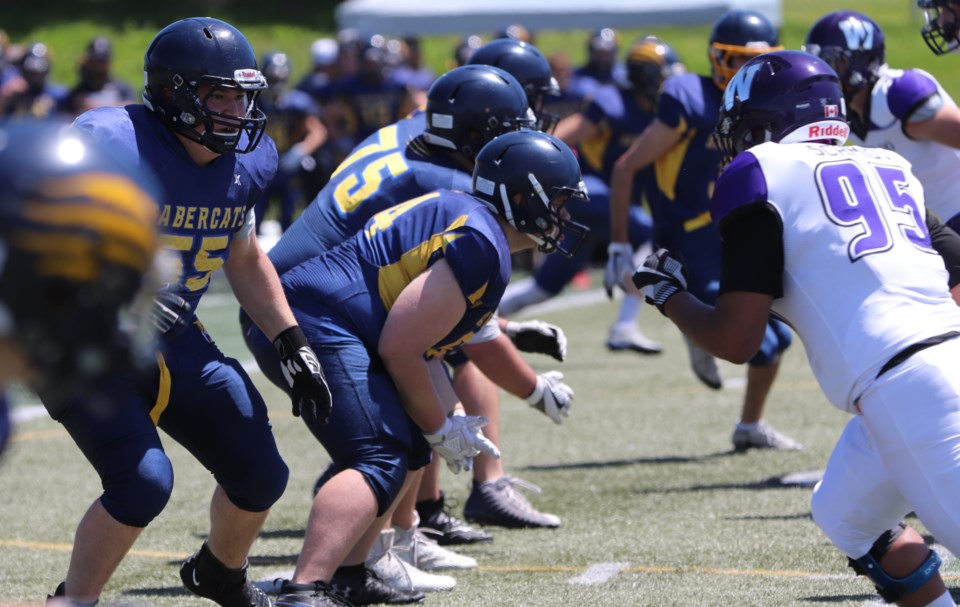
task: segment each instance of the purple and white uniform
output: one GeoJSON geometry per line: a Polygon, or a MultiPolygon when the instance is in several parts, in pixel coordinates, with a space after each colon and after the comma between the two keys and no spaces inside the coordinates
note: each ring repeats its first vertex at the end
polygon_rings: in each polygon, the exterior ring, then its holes
{"type": "Polygon", "coordinates": [[[955,505],[960,502],[960,379],[955,366],[960,357],[960,340],[942,337],[949,331],[960,331],[960,309],[951,298],[944,261],[934,248],[926,218],[924,191],[905,159],[885,149],[800,143],[792,144],[764,143],[738,155],[717,181],[711,210],[715,223],[724,223],[725,233],[747,238],[747,232],[730,229],[753,208],[768,207],[778,217],[782,235],[782,291],[774,294],[773,311],[791,325],[802,341],[815,376],[831,404],[854,415],[839,440],[813,498],[812,514],[817,524],[840,549],[853,559],[864,556],[878,537],[913,509],[941,543],[960,555],[960,522],[955,505]],[[892,365],[910,346],[938,337],[937,345],[920,350],[892,365]]]}

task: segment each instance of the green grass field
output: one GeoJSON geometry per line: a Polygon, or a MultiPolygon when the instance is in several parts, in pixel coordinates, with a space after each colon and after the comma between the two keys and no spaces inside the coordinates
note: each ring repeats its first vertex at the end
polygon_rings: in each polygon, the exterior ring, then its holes
{"type": "MultiPolygon", "coordinates": [[[[799,343],[787,353],[768,408],[768,420],[806,444],[806,451],[731,453],[730,434],[744,394],[736,387],[714,392],[700,385],[688,369],[685,348],[677,330],[650,307],[640,317],[648,335],[665,343],[666,353],[655,357],[608,353],[602,343],[617,305],[602,296],[596,274],[593,289],[566,295],[565,308],[536,314],[567,329],[571,355],[561,367],[577,394],[573,416],[559,427],[511,396],[503,396],[503,449],[507,471],[542,486],[544,494],[531,497],[539,508],[561,515],[564,524],[559,530],[496,530],[494,543],[462,550],[480,560],[479,571],[456,574],[459,586],[450,593],[429,595],[427,601],[434,606],[554,605],[669,606],[869,605],[876,598],[865,580],[857,579],[809,519],[809,488],[777,488],[769,479],[792,472],[821,469],[847,417],[827,404],[813,381],[799,343]]],[[[76,522],[99,492],[97,477],[63,430],[47,418],[23,423],[0,471],[0,604],[35,604],[63,578],[76,522]]],[[[107,588],[101,605],[202,605],[182,590],[177,573],[179,560],[198,547],[207,528],[208,499],[213,488],[212,477],[173,441],[165,440],[176,470],[176,486],[169,506],[144,533],[107,588]]],[[[253,577],[263,580],[294,566],[309,505],[312,482],[329,459],[297,419],[291,417],[286,399],[259,375],[253,375],[268,401],[280,448],[293,473],[288,489],[271,514],[251,555],[253,577]]],[[[236,304],[218,290],[201,306],[201,317],[226,353],[249,360],[235,327],[236,304]]],[[[449,496],[462,502],[469,478],[444,471],[443,484],[449,496]]],[[[552,359],[534,355],[528,358],[540,372],[554,367],[552,359]]],[[[960,569],[947,554],[944,572],[954,581],[960,569]]],[[[743,368],[723,365],[726,378],[739,379],[743,368]]]]}
{"type": "MultiPolygon", "coordinates": [[[[560,530],[493,531],[495,542],[462,550],[480,560],[479,571],[456,574],[459,587],[450,593],[429,595],[427,603],[436,606],[712,606],[833,605],[840,607],[880,604],[868,581],[857,579],[809,519],[809,488],[782,488],[769,480],[788,473],[821,469],[847,417],[827,404],[814,381],[799,342],[787,354],[768,406],[767,420],[808,446],[803,452],[732,454],[730,436],[744,392],[739,387],[714,392],[700,385],[688,368],[686,350],[677,330],[650,307],[640,321],[648,335],[665,343],[665,354],[654,357],[608,353],[603,344],[617,305],[603,298],[596,273],[593,289],[564,297],[563,305],[536,314],[565,328],[570,340],[569,360],[558,367],[548,357],[528,356],[538,372],[560,367],[577,393],[573,416],[559,428],[512,396],[503,395],[503,449],[507,472],[541,485],[544,494],[532,497],[535,506],[563,517],[560,530]]],[[[18,425],[15,441],[0,464],[0,605],[35,605],[63,579],[77,520],[100,491],[97,476],[63,430],[45,416],[18,425]]],[[[182,590],[177,573],[179,561],[198,547],[208,526],[208,502],[214,486],[212,477],[172,440],[165,440],[177,477],[170,505],[144,533],[107,587],[100,605],[209,606],[182,590]]],[[[300,422],[291,416],[286,398],[258,374],[253,376],[268,402],[280,448],[292,471],[288,489],[271,514],[251,555],[252,577],[263,580],[293,567],[302,539],[313,480],[330,460],[300,422]]],[[[919,18],[910,0],[876,0],[849,5],[869,11],[886,29],[890,63],[896,67],[919,66],[932,72],[957,96],[957,58],[933,58],[918,36],[919,18]]],[[[54,77],[72,83],[73,58],[101,27],[93,22],[38,28],[23,40],[45,39],[57,53],[54,77]]],[[[219,282],[200,308],[201,317],[226,353],[249,361],[236,327],[236,305],[219,282]]],[[[238,23],[260,52],[275,47],[291,52],[303,72],[308,44],[321,33],[307,29],[238,23]]],[[[142,53],[154,30],[134,27],[113,32],[119,74],[139,84],[142,53]]],[[[838,5],[827,0],[785,0],[784,44],[795,49],[813,20],[838,5]]],[[[622,32],[626,41],[641,33],[657,33],[674,45],[694,71],[706,72],[705,42],[708,28],[622,32]]],[[[586,32],[543,32],[538,43],[547,53],[563,49],[580,60],[586,32]]],[[[438,37],[424,41],[429,62],[442,71],[456,37],[438,37]]],[[[469,478],[444,471],[443,484],[449,498],[464,502],[469,478]]],[[[957,586],[960,567],[946,552],[943,570],[951,586],[957,586]]],[[[742,379],[743,368],[723,365],[726,378],[742,379]]]]}

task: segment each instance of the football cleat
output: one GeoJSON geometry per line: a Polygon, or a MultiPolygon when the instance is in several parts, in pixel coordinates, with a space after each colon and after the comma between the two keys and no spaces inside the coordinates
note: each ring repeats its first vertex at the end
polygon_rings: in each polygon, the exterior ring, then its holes
{"type": "Polygon", "coordinates": [[[438,500],[426,500],[417,502],[416,508],[420,521],[419,526],[422,531],[428,531],[440,546],[487,542],[492,541],[493,535],[483,530],[469,526],[465,522],[451,514],[449,509],[445,505],[445,497],[442,493],[438,500]]]}
{"type": "Polygon", "coordinates": [[[797,441],[781,433],[761,420],[756,428],[744,429],[738,426],[734,431],[732,438],[735,452],[744,452],[751,448],[783,450],[803,450],[803,445],[797,441]]]}
{"type": "Polygon", "coordinates": [[[199,551],[183,562],[180,571],[180,577],[185,587],[196,595],[207,598],[224,607],[271,607],[271,602],[264,592],[247,580],[247,565],[238,570],[229,569],[219,562],[209,549],[205,542],[199,551]]]}
{"type": "Polygon", "coordinates": [[[298,584],[285,579],[280,586],[280,595],[273,603],[274,607],[350,607],[350,603],[345,601],[331,591],[329,586],[321,580],[307,584],[298,584]]]}
{"type": "Polygon", "coordinates": [[[426,536],[417,525],[409,529],[394,527],[396,538],[394,544],[394,549],[399,558],[419,569],[427,571],[443,569],[473,569],[477,567],[477,561],[471,557],[458,554],[441,546],[436,542],[426,536]]]}
{"type": "Polygon", "coordinates": [[[336,570],[329,584],[329,590],[350,605],[359,606],[379,604],[407,604],[420,602],[424,600],[425,596],[422,592],[414,590],[400,590],[389,586],[375,573],[364,565],[349,567],[341,567],[336,570]]]}
{"type": "Polygon", "coordinates": [[[399,590],[428,592],[450,590],[456,586],[456,580],[449,576],[428,573],[401,559],[394,547],[395,529],[389,529],[381,532],[366,561],[366,565],[389,586],[399,590]]]}
{"type": "Polygon", "coordinates": [[[661,344],[646,337],[635,324],[621,326],[614,326],[611,330],[606,343],[608,350],[616,352],[619,351],[631,351],[643,354],[657,354],[661,353],[663,349],[661,344]]]}
{"type": "Polygon", "coordinates": [[[532,527],[555,528],[560,526],[561,520],[557,515],[540,512],[533,507],[524,495],[519,492],[513,487],[517,486],[540,493],[540,488],[526,481],[506,475],[495,481],[481,482],[474,481],[472,490],[464,507],[464,515],[468,521],[510,528],[521,528],[532,527]]]}

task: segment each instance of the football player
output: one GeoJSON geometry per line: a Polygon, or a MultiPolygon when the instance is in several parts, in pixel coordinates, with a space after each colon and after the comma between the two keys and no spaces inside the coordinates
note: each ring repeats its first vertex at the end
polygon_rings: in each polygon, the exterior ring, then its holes
{"type": "Polygon", "coordinates": [[[41,394],[52,417],[59,419],[67,414],[69,395],[83,394],[81,406],[89,415],[110,415],[115,404],[94,388],[103,377],[119,368],[132,371],[149,360],[149,294],[150,280],[145,280],[156,250],[157,183],[116,151],[95,142],[84,133],[61,123],[0,122],[0,248],[3,252],[3,267],[0,273],[0,452],[11,432],[3,391],[13,382],[22,382],[41,394]]]}
{"type": "MultiPolygon", "coordinates": [[[[295,312],[329,375],[337,404],[328,426],[307,422],[340,471],[319,488],[308,520],[304,543],[292,580],[283,584],[278,605],[293,607],[324,605],[330,594],[340,595],[355,605],[408,602],[423,598],[421,593],[388,588],[364,563],[400,495],[418,481],[418,472],[430,461],[431,447],[455,473],[469,468],[476,454],[500,455],[495,446],[482,434],[483,418],[458,414],[458,401],[443,367],[443,357],[483,330],[496,309],[511,272],[511,253],[536,246],[549,253],[569,246],[565,206],[587,200],[577,161],[570,148],[548,134],[519,130],[499,135],[476,154],[470,193],[442,188],[376,213],[361,230],[337,246],[288,269],[280,278],[295,312]]],[[[267,338],[255,330],[248,332],[248,342],[264,370],[277,382],[280,371],[267,338]]],[[[395,170],[403,160],[402,154],[392,160],[395,170]]]]}
{"type": "Polygon", "coordinates": [[[812,369],[829,403],[852,415],[812,496],[812,518],[831,541],[847,556],[853,569],[873,581],[884,600],[906,606],[954,606],[939,573],[940,558],[903,519],[912,510],[942,545],[960,555],[960,525],[954,511],[960,495],[960,389],[955,367],[960,355],[960,311],[947,285],[960,292],[960,238],[926,209],[924,189],[904,158],[885,148],[843,147],[848,135],[840,77],[822,60],[802,51],[777,51],[757,57],[744,64],[726,89],[716,131],[717,146],[731,162],[718,178],[710,207],[712,221],[721,234],[723,270],[718,298],[710,304],[689,293],[685,263],[664,248],[651,255],[632,277],[637,287],[682,331],[708,352],[739,364],[753,357],[763,339],[771,311],[790,325],[802,340],[812,369]]]}
{"type": "Polygon", "coordinates": [[[917,0],[917,6],[923,10],[925,23],[921,30],[921,35],[933,53],[937,55],[942,55],[956,51],[960,46],[960,3],[955,0],[917,0]]]}
{"type": "Polygon", "coordinates": [[[854,11],[842,10],[829,13],[817,21],[808,32],[803,49],[823,58],[839,74],[853,138],[860,145],[894,150],[911,162],[913,173],[924,186],[926,203],[932,211],[954,230],[960,230],[960,183],[956,178],[960,165],[960,110],[950,96],[929,73],[919,69],[895,70],[886,64],[884,33],[878,24],[866,15],[854,11]]]}
{"type": "MultiPolygon", "coordinates": [[[[763,14],[750,10],[735,9],[725,12],[715,23],[709,39],[710,78],[690,73],[666,79],[658,103],[657,116],[614,165],[611,178],[611,241],[626,251],[628,237],[626,220],[632,196],[634,179],[637,172],[653,164],[656,188],[650,202],[654,225],[654,246],[667,246],[685,259],[690,275],[690,290],[706,301],[714,301],[721,273],[720,240],[709,220],[709,201],[714,181],[720,170],[720,157],[710,137],[717,118],[721,95],[738,68],[749,59],[764,52],[781,48],[776,28],[763,14]]],[[[740,452],[751,448],[800,449],[801,445],[762,420],[766,399],[777,373],[782,352],[791,344],[789,329],[772,319],[762,346],[749,363],[743,407],[732,437],[734,449],[740,452]]],[[[723,386],[715,359],[688,341],[691,366],[699,380],[714,390],[723,386]]],[[[608,257],[608,275],[625,278],[632,273],[632,257],[614,253],[608,257]]],[[[621,286],[630,289],[629,281],[621,286]]]]}
{"type": "Polygon", "coordinates": [[[226,607],[267,606],[270,600],[247,580],[247,554],[271,507],[284,491],[289,472],[276,447],[264,401],[237,360],[224,356],[196,318],[195,310],[215,271],[222,268],[237,299],[272,342],[289,373],[294,413],[321,424],[331,410],[330,394],[315,357],[286,302],[276,272],[257,243],[252,206],[277,168],[276,147],[264,134],[265,118],[256,101],[266,85],[251,45],[240,31],[224,21],[204,17],[179,20],[161,30],[146,49],[144,105],[97,108],[77,118],[77,126],[116,146],[158,175],[164,187],[159,220],[161,243],[175,265],[175,279],[156,295],[158,338],[157,377],[150,385],[120,379],[111,387],[114,398],[126,404],[122,417],[104,420],[69,414],[60,419],[102,477],[104,492],[81,520],[65,584],[58,590],[73,601],[94,602],[107,579],[143,529],[164,507],[172,490],[173,472],[160,440],[158,427],[186,448],[215,478],[210,531],[200,550],[183,563],[179,576],[190,591],[226,607]]]}
{"type": "MultiPolygon", "coordinates": [[[[590,238],[573,259],[550,256],[536,269],[531,277],[510,285],[501,303],[500,313],[507,318],[530,305],[545,301],[559,294],[579,271],[583,271],[591,261],[597,248],[609,242],[610,227],[609,182],[613,164],[655,117],[656,102],[661,84],[679,62],[674,52],[659,39],[639,39],[630,49],[626,62],[630,85],[600,87],[584,110],[564,119],[558,124],[555,134],[571,146],[577,146],[585,181],[594,203],[570,210],[574,219],[590,227],[590,238]]],[[[607,347],[612,351],[634,351],[643,354],[656,354],[662,351],[661,345],[642,334],[637,325],[637,317],[643,302],[633,291],[621,301],[617,318],[607,338],[607,347]]],[[[650,252],[652,224],[649,215],[638,205],[631,205],[628,230],[631,242],[609,245],[618,248],[607,253],[633,255],[634,250],[646,247],[645,254],[650,252]]],[[[634,189],[640,196],[652,176],[652,170],[638,171],[634,189]]],[[[604,280],[609,292],[612,288],[609,277],[604,280]]]]}

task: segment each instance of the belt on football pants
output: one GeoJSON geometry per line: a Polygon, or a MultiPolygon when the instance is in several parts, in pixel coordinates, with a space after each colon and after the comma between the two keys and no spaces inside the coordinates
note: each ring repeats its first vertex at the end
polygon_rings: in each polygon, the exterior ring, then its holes
{"type": "Polygon", "coordinates": [[[932,337],[926,339],[911,345],[905,348],[889,359],[878,372],[876,378],[880,377],[884,374],[905,361],[918,352],[950,340],[960,336],[960,332],[956,331],[952,331],[932,337]]]}

